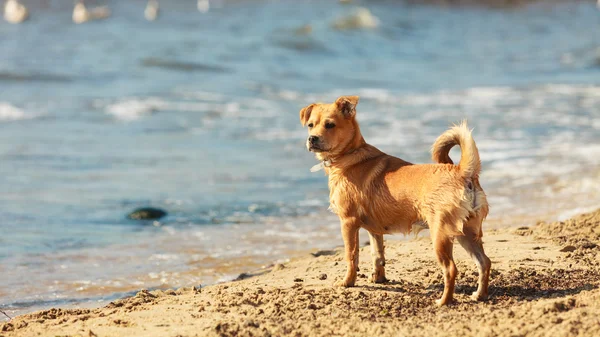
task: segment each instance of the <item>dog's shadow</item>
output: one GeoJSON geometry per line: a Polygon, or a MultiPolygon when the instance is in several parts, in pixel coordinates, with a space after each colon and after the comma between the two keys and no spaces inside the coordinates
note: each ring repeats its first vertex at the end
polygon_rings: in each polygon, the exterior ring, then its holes
{"type": "MultiPolygon", "coordinates": [[[[598,288],[598,285],[594,285],[589,283],[586,283],[579,286],[568,288],[546,288],[530,287],[518,285],[490,285],[488,289],[489,297],[489,301],[496,301],[501,300],[504,298],[514,298],[518,300],[536,300],[548,298],[560,298],[578,294],[581,292],[598,288]]],[[[477,287],[468,285],[457,285],[455,289],[455,294],[461,294],[469,296],[476,291],[477,287]]],[[[428,290],[428,294],[434,294],[443,292],[444,286],[443,284],[435,284],[425,288],[428,290]]]]}
{"type": "MultiPolygon", "coordinates": [[[[562,288],[556,287],[531,287],[519,285],[489,285],[489,301],[493,303],[509,298],[528,301],[549,298],[561,298],[578,294],[584,291],[593,290],[600,286],[590,283],[583,283],[579,286],[562,288]]],[[[361,290],[374,291],[384,291],[419,296],[425,295],[432,298],[439,297],[443,291],[444,283],[439,283],[433,284],[426,287],[403,280],[388,280],[387,282],[378,284],[368,284],[360,286],[361,290]]],[[[457,284],[455,290],[455,294],[460,294],[470,296],[477,288],[471,285],[461,285],[457,284]]]]}
{"type": "Polygon", "coordinates": [[[360,286],[360,288],[365,290],[372,291],[385,291],[399,293],[412,294],[416,294],[420,293],[415,289],[423,288],[421,286],[402,280],[387,280],[386,282],[380,283],[371,283],[364,285],[360,286]]]}
{"type": "MultiPolygon", "coordinates": [[[[490,299],[500,299],[503,297],[515,298],[519,300],[535,300],[547,298],[560,298],[578,294],[584,291],[598,288],[598,285],[584,284],[583,285],[565,289],[551,288],[543,289],[519,286],[490,286],[489,289],[490,299]]],[[[477,289],[473,287],[465,287],[467,294],[470,294],[477,289]]]]}

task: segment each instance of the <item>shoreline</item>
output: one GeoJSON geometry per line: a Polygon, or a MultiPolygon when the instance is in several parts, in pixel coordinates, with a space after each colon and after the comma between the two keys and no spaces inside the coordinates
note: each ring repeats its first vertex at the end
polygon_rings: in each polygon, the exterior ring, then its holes
{"type": "MultiPolygon", "coordinates": [[[[13,317],[27,314],[56,307],[68,309],[79,308],[97,308],[118,299],[135,295],[140,289],[159,290],[177,289],[181,287],[192,286],[202,287],[211,286],[234,281],[245,275],[258,274],[278,263],[286,263],[292,260],[308,256],[316,252],[335,250],[343,245],[341,237],[337,237],[338,233],[337,215],[323,221],[330,227],[335,229],[330,232],[338,238],[327,245],[323,245],[302,249],[290,249],[278,258],[266,259],[259,261],[254,260],[249,257],[238,257],[236,265],[248,265],[253,266],[248,268],[236,268],[219,269],[219,276],[210,278],[208,282],[175,285],[171,284],[160,284],[147,286],[129,287],[116,291],[101,291],[91,292],[81,297],[67,297],[59,299],[45,300],[24,305],[28,302],[17,301],[18,307],[5,302],[0,308],[13,317]]],[[[571,216],[592,211],[598,207],[588,205],[574,209],[563,209],[548,213],[548,211],[543,218],[536,214],[525,216],[490,216],[484,223],[484,229],[488,231],[528,225],[540,221],[561,221],[571,216]]],[[[411,240],[413,236],[395,235],[388,235],[385,240],[398,243],[411,240]]],[[[202,269],[191,269],[189,270],[167,270],[172,273],[177,273],[185,277],[201,273],[202,269]]],[[[363,229],[362,234],[361,247],[370,244],[366,233],[363,229]]],[[[6,316],[0,315],[0,324],[7,321],[6,316]]],[[[420,235],[429,237],[429,230],[424,230],[420,235]]],[[[331,216],[331,212],[325,211],[320,216],[331,216]]]]}
{"type": "Polygon", "coordinates": [[[371,266],[369,247],[360,247],[360,274],[355,287],[346,289],[332,287],[333,280],[342,277],[345,264],[339,248],[320,254],[293,259],[289,262],[242,275],[241,280],[222,283],[201,288],[184,287],[176,290],[140,291],[134,296],[114,301],[99,309],[49,309],[19,316],[0,326],[0,336],[32,336],[41,334],[82,336],[131,335],[160,336],[189,336],[272,335],[293,334],[302,336],[349,335],[388,335],[409,334],[434,335],[442,332],[463,335],[491,334],[496,335],[521,334],[565,336],[576,331],[581,335],[600,334],[597,316],[600,312],[600,209],[563,222],[541,223],[527,227],[487,230],[484,236],[484,246],[493,263],[490,287],[490,299],[485,302],[472,302],[467,295],[476,287],[476,267],[459,246],[454,250],[459,274],[454,304],[439,309],[433,302],[441,293],[442,275],[434,259],[429,237],[418,237],[406,241],[386,240],[387,274],[391,281],[385,284],[371,284],[367,279],[371,266]]]}
{"type": "MultiPolygon", "coordinates": [[[[142,289],[165,291],[171,289],[175,290],[181,287],[189,287],[193,284],[184,284],[177,286],[163,284],[146,287],[130,287],[124,290],[108,292],[99,292],[90,294],[89,297],[73,297],[44,301],[27,305],[22,305],[26,302],[16,302],[21,305],[16,307],[6,306],[0,306],[0,309],[9,314],[12,318],[57,307],[65,309],[75,309],[79,308],[94,309],[104,306],[112,301],[133,296],[142,289]]],[[[337,244],[329,243],[332,245],[287,251],[285,255],[270,260],[258,261],[241,257],[235,258],[242,264],[248,264],[253,267],[228,270],[229,272],[213,278],[211,281],[198,283],[192,285],[203,288],[231,282],[262,274],[277,264],[285,263],[323,252],[335,251],[344,246],[340,236],[337,244]]],[[[546,215],[541,221],[538,215],[523,216],[493,217],[484,221],[484,228],[485,232],[514,228],[542,221],[557,221],[565,220],[565,215],[575,215],[592,211],[597,208],[588,206],[570,210],[560,210],[546,215]]],[[[415,239],[412,235],[386,235],[386,242],[391,242],[395,244],[399,244],[415,239]]],[[[363,229],[360,243],[361,247],[370,245],[367,234],[363,229]]],[[[187,271],[172,271],[181,275],[196,274],[198,270],[189,270],[187,271]]],[[[333,222],[329,225],[334,227],[337,235],[337,216],[325,222],[333,222]]],[[[429,238],[429,231],[426,229],[418,235],[429,238]]],[[[0,314],[0,324],[7,322],[7,317],[0,314]]],[[[331,215],[327,211],[324,215],[331,215]]]]}

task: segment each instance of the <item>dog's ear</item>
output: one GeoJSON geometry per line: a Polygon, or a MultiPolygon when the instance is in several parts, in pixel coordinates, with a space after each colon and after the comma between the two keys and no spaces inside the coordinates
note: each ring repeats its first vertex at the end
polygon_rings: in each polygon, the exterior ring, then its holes
{"type": "Polygon", "coordinates": [[[349,119],[353,117],[356,113],[356,104],[357,106],[359,100],[359,96],[341,96],[335,102],[337,106],[339,111],[343,114],[345,118],[349,119]]]}
{"type": "Polygon", "coordinates": [[[310,104],[309,106],[305,107],[300,110],[300,120],[302,125],[305,126],[310,117],[313,107],[317,104],[310,104]]]}

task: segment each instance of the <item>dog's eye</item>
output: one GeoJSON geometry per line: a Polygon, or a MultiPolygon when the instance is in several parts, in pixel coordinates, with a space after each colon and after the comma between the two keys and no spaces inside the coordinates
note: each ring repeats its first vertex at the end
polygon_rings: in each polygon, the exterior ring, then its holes
{"type": "Polygon", "coordinates": [[[335,127],[335,124],[331,123],[326,123],[325,126],[326,129],[331,129],[335,127]]]}
{"type": "Polygon", "coordinates": [[[307,125],[309,126],[307,127],[312,128],[314,126],[313,123],[311,123],[307,125]]]}

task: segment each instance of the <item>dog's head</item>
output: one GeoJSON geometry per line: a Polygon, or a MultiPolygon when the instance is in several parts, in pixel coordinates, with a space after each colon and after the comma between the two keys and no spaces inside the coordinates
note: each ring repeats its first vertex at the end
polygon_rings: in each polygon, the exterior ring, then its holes
{"type": "Polygon", "coordinates": [[[342,153],[349,145],[358,131],[358,127],[355,120],[356,106],[359,100],[359,96],[341,96],[332,104],[315,103],[303,108],[300,112],[300,120],[302,125],[308,127],[308,137],[306,142],[306,146],[308,150],[315,153],[319,159],[324,159],[333,157],[342,153]]]}

